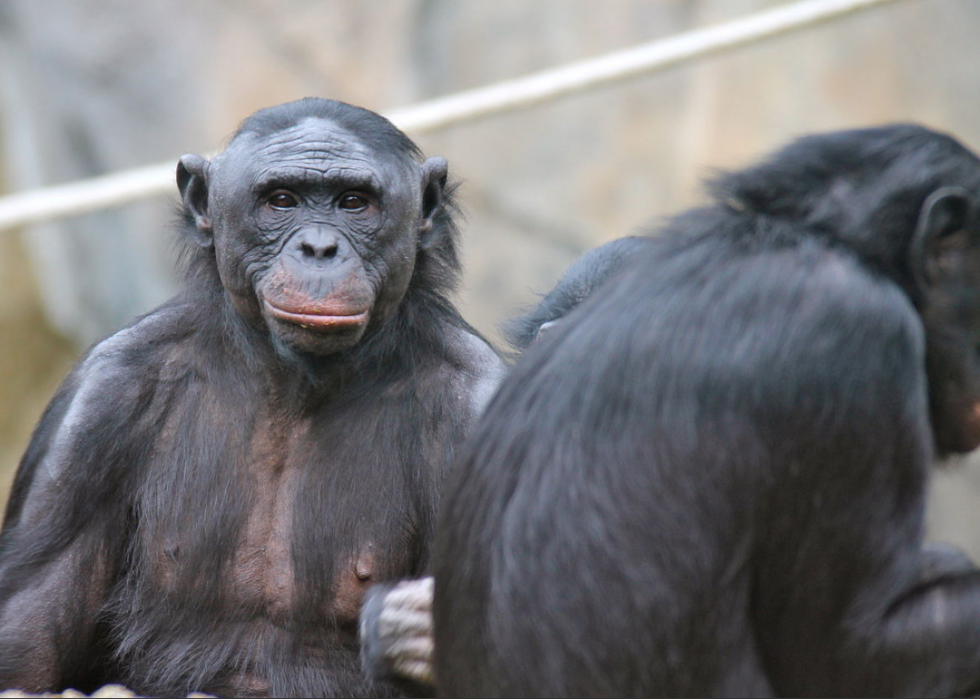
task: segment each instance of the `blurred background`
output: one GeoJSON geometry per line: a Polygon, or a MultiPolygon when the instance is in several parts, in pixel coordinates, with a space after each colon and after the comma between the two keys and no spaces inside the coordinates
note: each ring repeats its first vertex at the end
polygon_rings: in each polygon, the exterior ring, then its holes
{"type": "MultiPolygon", "coordinates": [[[[309,95],[336,98],[382,112],[785,4],[782,0],[253,0],[0,0],[0,194],[218,149],[243,118],[259,108],[309,95]]],[[[416,138],[427,155],[444,155],[464,185],[460,193],[469,218],[464,230],[466,272],[460,302],[467,319],[496,340],[498,322],[546,291],[577,254],[609,239],[629,234],[701,200],[699,181],[714,168],[738,167],[803,132],[912,120],[951,132],[976,150],[980,145],[980,0],[908,0],[580,97],[416,138]]],[[[146,312],[173,292],[172,223],[175,195],[29,229],[0,232],[0,502],[39,414],[81,350],[136,314],[146,312]]],[[[943,472],[935,486],[929,524],[934,536],[963,545],[980,559],[980,466],[943,472]]]]}

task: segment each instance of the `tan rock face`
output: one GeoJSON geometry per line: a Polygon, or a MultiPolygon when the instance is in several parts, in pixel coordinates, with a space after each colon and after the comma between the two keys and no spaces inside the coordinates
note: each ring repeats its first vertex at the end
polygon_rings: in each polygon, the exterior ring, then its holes
{"type": "MultiPolygon", "coordinates": [[[[7,189],[38,185],[213,149],[240,119],[257,108],[311,94],[334,97],[383,111],[779,5],[778,0],[626,0],[529,3],[523,0],[338,0],[328,3],[293,0],[146,1],[104,0],[7,0],[0,8],[0,151],[7,189]]],[[[980,97],[972,57],[980,14],[977,3],[899,4],[586,96],[417,139],[427,153],[447,156],[454,174],[466,181],[461,195],[469,215],[463,243],[467,270],[461,297],[465,314],[494,338],[496,323],[550,285],[578,252],[698,201],[697,183],[709,168],[739,165],[801,132],[911,119],[954,132],[969,145],[980,147],[980,97]]],[[[22,251],[10,253],[12,234],[0,233],[0,483],[8,482],[31,427],[66,368],[68,349],[44,324],[41,313],[80,347],[165,298],[173,286],[168,204],[155,201],[25,234],[22,251]]],[[[978,488],[967,477],[937,491],[943,503],[932,515],[933,530],[980,553],[980,530],[973,524],[978,488]]]]}
{"type": "Polygon", "coordinates": [[[0,512],[6,503],[10,478],[25,446],[27,439],[47,401],[71,365],[76,351],[64,338],[57,335],[46,321],[37,293],[29,261],[18,236],[0,234],[0,512]]]}

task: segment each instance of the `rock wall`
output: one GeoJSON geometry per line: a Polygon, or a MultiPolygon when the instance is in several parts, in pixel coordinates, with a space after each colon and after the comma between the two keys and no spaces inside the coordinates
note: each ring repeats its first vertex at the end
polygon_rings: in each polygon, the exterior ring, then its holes
{"type": "MultiPolygon", "coordinates": [[[[188,0],[7,0],[0,8],[0,147],[7,189],[19,189],[215,149],[243,117],[260,107],[315,93],[383,111],[784,4],[770,0],[515,0],[217,0],[205,4],[188,0]]],[[[428,154],[446,156],[464,184],[466,276],[461,305],[478,327],[495,336],[496,323],[517,307],[532,302],[582,249],[631,232],[699,200],[698,182],[711,168],[739,166],[800,133],[910,119],[951,131],[980,149],[980,82],[975,78],[980,2],[916,0],[881,9],[623,85],[418,139],[428,154]]],[[[171,201],[148,202],[23,232],[21,239],[0,231],[0,254],[7,270],[0,278],[0,474],[9,473],[43,404],[64,372],[70,347],[78,348],[165,298],[172,288],[171,201]]],[[[940,480],[930,521],[934,532],[980,552],[980,472],[970,468],[940,480]]]]}

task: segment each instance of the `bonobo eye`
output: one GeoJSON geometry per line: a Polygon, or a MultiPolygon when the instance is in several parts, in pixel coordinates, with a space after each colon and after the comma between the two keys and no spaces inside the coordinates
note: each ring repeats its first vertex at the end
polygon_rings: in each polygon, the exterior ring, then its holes
{"type": "Polygon", "coordinates": [[[272,207],[278,209],[286,209],[298,206],[298,201],[294,195],[284,191],[279,191],[274,193],[268,198],[267,203],[272,207]]]}
{"type": "Polygon", "coordinates": [[[370,204],[370,200],[364,195],[354,192],[347,192],[340,197],[338,206],[342,209],[348,211],[359,211],[364,209],[370,204]]]}

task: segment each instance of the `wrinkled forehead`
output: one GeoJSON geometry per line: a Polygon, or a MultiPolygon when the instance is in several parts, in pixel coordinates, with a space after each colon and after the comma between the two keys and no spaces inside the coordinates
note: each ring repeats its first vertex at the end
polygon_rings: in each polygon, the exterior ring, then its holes
{"type": "Polygon", "coordinates": [[[394,150],[387,151],[371,146],[355,133],[327,119],[309,118],[289,128],[270,134],[242,133],[212,162],[212,175],[226,182],[230,179],[244,184],[271,177],[297,175],[329,178],[341,176],[378,182],[381,186],[404,182],[407,176],[419,170],[413,160],[394,150]]]}

